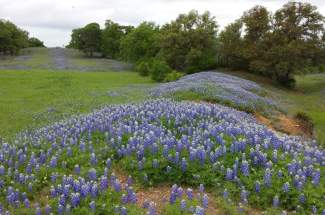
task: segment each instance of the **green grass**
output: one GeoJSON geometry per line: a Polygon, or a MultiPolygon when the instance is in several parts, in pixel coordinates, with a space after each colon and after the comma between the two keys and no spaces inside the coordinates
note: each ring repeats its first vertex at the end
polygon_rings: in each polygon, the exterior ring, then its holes
{"type": "Polygon", "coordinates": [[[50,65],[52,65],[51,57],[50,57],[48,49],[44,48],[28,48],[20,51],[20,56],[8,56],[4,59],[0,59],[0,66],[12,66],[23,67],[27,67],[31,69],[37,69],[46,67],[50,65]]]}
{"type": "Polygon", "coordinates": [[[28,67],[29,68],[33,69],[37,69],[41,67],[43,68],[47,66],[52,64],[51,57],[50,57],[48,49],[44,48],[30,48],[22,51],[24,52],[24,53],[31,56],[27,61],[23,62],[21,62],[21,64],[28,67]]]}
{"type": "Polygon", "coordinates": [[[34,70],[32,71],[0,71],[0,136],[9,136],[26,128],[43,125],[55,120],[61,119],[65,114],[69,115],[71,114],[87,112],[104,104],[123,103],[142,100],[145,95],[140,87],[132,86],[139,84],[144,85],[153,83],[147,78],[142,77],[135,73],[129,72],[85,72],[59,71],[34,70]],[[112,92],[116,94],[111,95],[107,92],[112,92]]]}
{"type": "Polygon", "coordinates": [[[77,50],[71,49],[66,49],[65,53],[66,51],[67,58],[70,64],[74,66],[85,68],[89,70],[94,70],[94,68],[99,71],[105,71],[108,69],[107,68],[118,71],[126,69],[130,69],[130,65],[126,63],[111,59],[97,57],[91,58],[87,57],[81,52],[77,50]]]}
{"type": "Polygon", "coordinates": [[[274,101],[278,102],[281,108],[289,115],[294,116],[299,112],[303,112],[307,114],[312,120],[314,124],[315,131],[315,135],[319,144],[325,146],[325,74],[313,74],[301,76],[296,76],[296,87],[294,90],[290,90],[279,87],[272,84],[270,80],[256,75],[245,72],[237,71],[224,71],[227,73],[239,76],[256,82],[268,90],[274,101]]]}

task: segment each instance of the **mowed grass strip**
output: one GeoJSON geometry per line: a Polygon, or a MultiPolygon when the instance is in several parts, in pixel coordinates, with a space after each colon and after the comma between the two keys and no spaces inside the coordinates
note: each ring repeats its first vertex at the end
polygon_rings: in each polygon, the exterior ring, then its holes
{"type": "Polygon", "coordinates": [[[104,104],[124,103],[142,100],[146,96],[141,89],[146,87],[138,87],[131,89],[135,85],[151,85],[152,81],[148,78],[141,77],[137,73],[129,72],[85,72],[61,71],[34,70],[32,71],[0,71],[0,137],[13,135],[17,132],[31,127],[44,125],[52,121],[59,120],[65,114],[85,113],[104,104]]]}

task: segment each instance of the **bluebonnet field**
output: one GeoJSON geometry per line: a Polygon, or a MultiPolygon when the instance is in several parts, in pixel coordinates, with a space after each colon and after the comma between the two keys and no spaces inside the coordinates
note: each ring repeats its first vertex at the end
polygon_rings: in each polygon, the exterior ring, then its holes
{"type": "MultiPolygon", "coordinates": [[[[212,190],[222,195],[225,201],[239,203],[239,212],[246,206],[252,206],[262,211],[272,207],[275,211],[295,211],[299,214],[324,214],[325,186],[324,174],[325,168],[325,151],[317,146],[316,142],[274,132],[256,122],[252,115],[231,108],[216,104],[189,102],[180,102],[168,99],[157,99],[134,104],[107,106],[89,114],[73,117],[36,130],[23,132],[17,135],[16,139],[8,141],[2,140],[0,147],[0,214],[7,214],[146,214],[154,215],[158,213],[157,204],[149,199],[142,205],[138,205],[137,190],[142,186],[158,186],[163,182],[171,185],[168,204],[173,210],[172,214],[206,214],[211,201],[211,193],[205,190],[212,190]],[[130,175],[124,183],[114,172],[115,168],[120,168],[130,175]],[[184,189],[180,186],[190,186],[194,188],[184,189]]],[[[224,93],[221,97],[244,105],[253,102],[258,98],[267,103],[271,101],[252,93],[262,89],[254,83],[216,73],[202,73],[184,78],[175,83],[163,85],[156,89],[156,93],[168,92],[174,88],[186,88],[185,80],[192,83],[201,90],[198,83],[205,85],[205,81],[219,83],[224,93]],[[234,92],[221,85],[227,81],[233,83],[234,92]],[[203,75],[207,80],[197,79],[203,75]]]]}
{"type": "Polygon", "coordinates": [[[235,107],[239,109],[251,112],[257,111],[268,112],[276,108],[275,102],[270,99],[265,97],[266,91],[261,86],[254,82],[230,75],[218,72],[213,71],[209,72],[203,72],[185,76],[176,81],[162,84],[151,91],[151,96],[169,96],[184,92],[192,92],[197,94],[203,99],[211,101],[215,101],[235,107]]]}

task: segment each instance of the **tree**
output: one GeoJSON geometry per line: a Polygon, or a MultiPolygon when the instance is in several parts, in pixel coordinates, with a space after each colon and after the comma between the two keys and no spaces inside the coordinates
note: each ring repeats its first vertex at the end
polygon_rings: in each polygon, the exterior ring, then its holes
{"type": "Polygon", "coordinates": [[[265,7],[261,6],[256,6],[251,9],[245,12],[241,18],[245,31],[242,47],[242,53],[241,51],[242,56],[245,60],[246,64],[246,68],[254,72],[265,73],[267,69],[265,68],[268,66],[263,59],[265,51],[268,47],[267,46],[266,40],[269,35],[271,28],[271,22],[272,18],[270,12],[265,7]]]}
{"type": "Polygon", "coordinates": [[[29,43],[29,47],[45,47],[43,42],[37,38],[33,37],[31,37],[31,39],[30,37],[28,41],[29,43]]]}
{"type": "Polygon", "coordinates": [[[121,44],[121,55],[124,60],[131,62],[136,62],[143,59],[147,59],[155,56],[159,50],[158,43],[159,31],[159,27],[154,24],[155,23],[149,22],[144,22],[134,29],[122,39],[121,44]]]}
{"type": "Polygon", "coordinates": [[[82,44],[81,36],[82,28],[77,28],[79,29],[74,29],[72,30],[71,39],[69,43],[66,47],[68,48],[72,48],[81,50],[82,44]]]}
{"type": "Polygon", "coordinates": [[[100,51],[101,43],[101,30],[99,24],[95,23],[91,23],[87,25],[81,30],[81,35],[80,33],[82,44],[82,49],[88,56],[92,57],[94,52],[96,52],[100,51]]]}
{"type": "Polygon", "coordinates": [[[78,49],[82,51],[87,55],[91,57],[92,57],[94,52],[99,52],[101,47],[101,30],[99,24],[95,23],[91,23],[82,28],[72,30],[71,40],[68,46],[66,47],[71,48],[73,48],[78,49]]]}
{"type": "Polygon", "coordinates": [[[173,69],[184,71],[190,73],[214,67],[216,60],[217,24],[214,16],[213,18],[209,12],[206,12],[201,15],[196,11],[192,11],[187,14],[182,14],[174,21],[163,26],[161,30],[160,45],[160,54],[173,69]]]}
{"type": "Polygon", "coordinates": [[[9,21],[5,20],[0,20],[0,53],[13,55],[18,53],[20,49],[28,47],[28,32],[23,30],[19,28],[14,24],[9,21]]]}
{"type": "Polygon", "coordinates": [[[105,24],[105,28],[102,33],[102,44],[101,51],[102,49],[102,54],[107,57],[116,58],[119,56],[120,52],[120,45],[122,38],[126,36],[133,28],[132,26],[124,26],[114,22],[110,20],[107,20],[105,24]]]}
{"type": "Polygon", "coordinates": [[[226,26],[224,30],[220,32],[219,37],[219,52],[220,50],[222,60],[224,65],[230,67],[238,69],[245,68],[246,68],[247,63],[245,59],[243,58],[242,53],[243,46],[244,42],[243,40],[242,33],[243,24],[241,20],[236,20],[235,22],[230,24],[226,26]]]}
{"type": "Polygon", "coordinates": [[[322,35],[324,31],[324,17],[318,12],[316,7],[308,3],[292,2],[286,4],[274,14],[274,21],[272,43],[272,47],[268,53],[268,59],[272,62],[272,66],[274,69],[272,76],[280,83],[289,87],[294,87],[294,75],[302,68],[308,66],[319,64],[322,60],[323,55],[321,54],[324,47],[324,42],[322,39],[322,35]]]}

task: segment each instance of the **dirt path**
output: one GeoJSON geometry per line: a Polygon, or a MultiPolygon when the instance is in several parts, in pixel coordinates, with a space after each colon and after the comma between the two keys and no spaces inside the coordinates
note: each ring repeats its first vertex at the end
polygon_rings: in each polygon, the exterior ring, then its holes
{"type": "Polygon", "coordinates": [[[69,63],[67,59],[66,52],[66,50],[62,48],[49,48],[48,51],[49,51],[49,55],[51,56],[54,68],[52,69],[61,70],[67,70],[72,68],[72,67],[69,63]]]}

